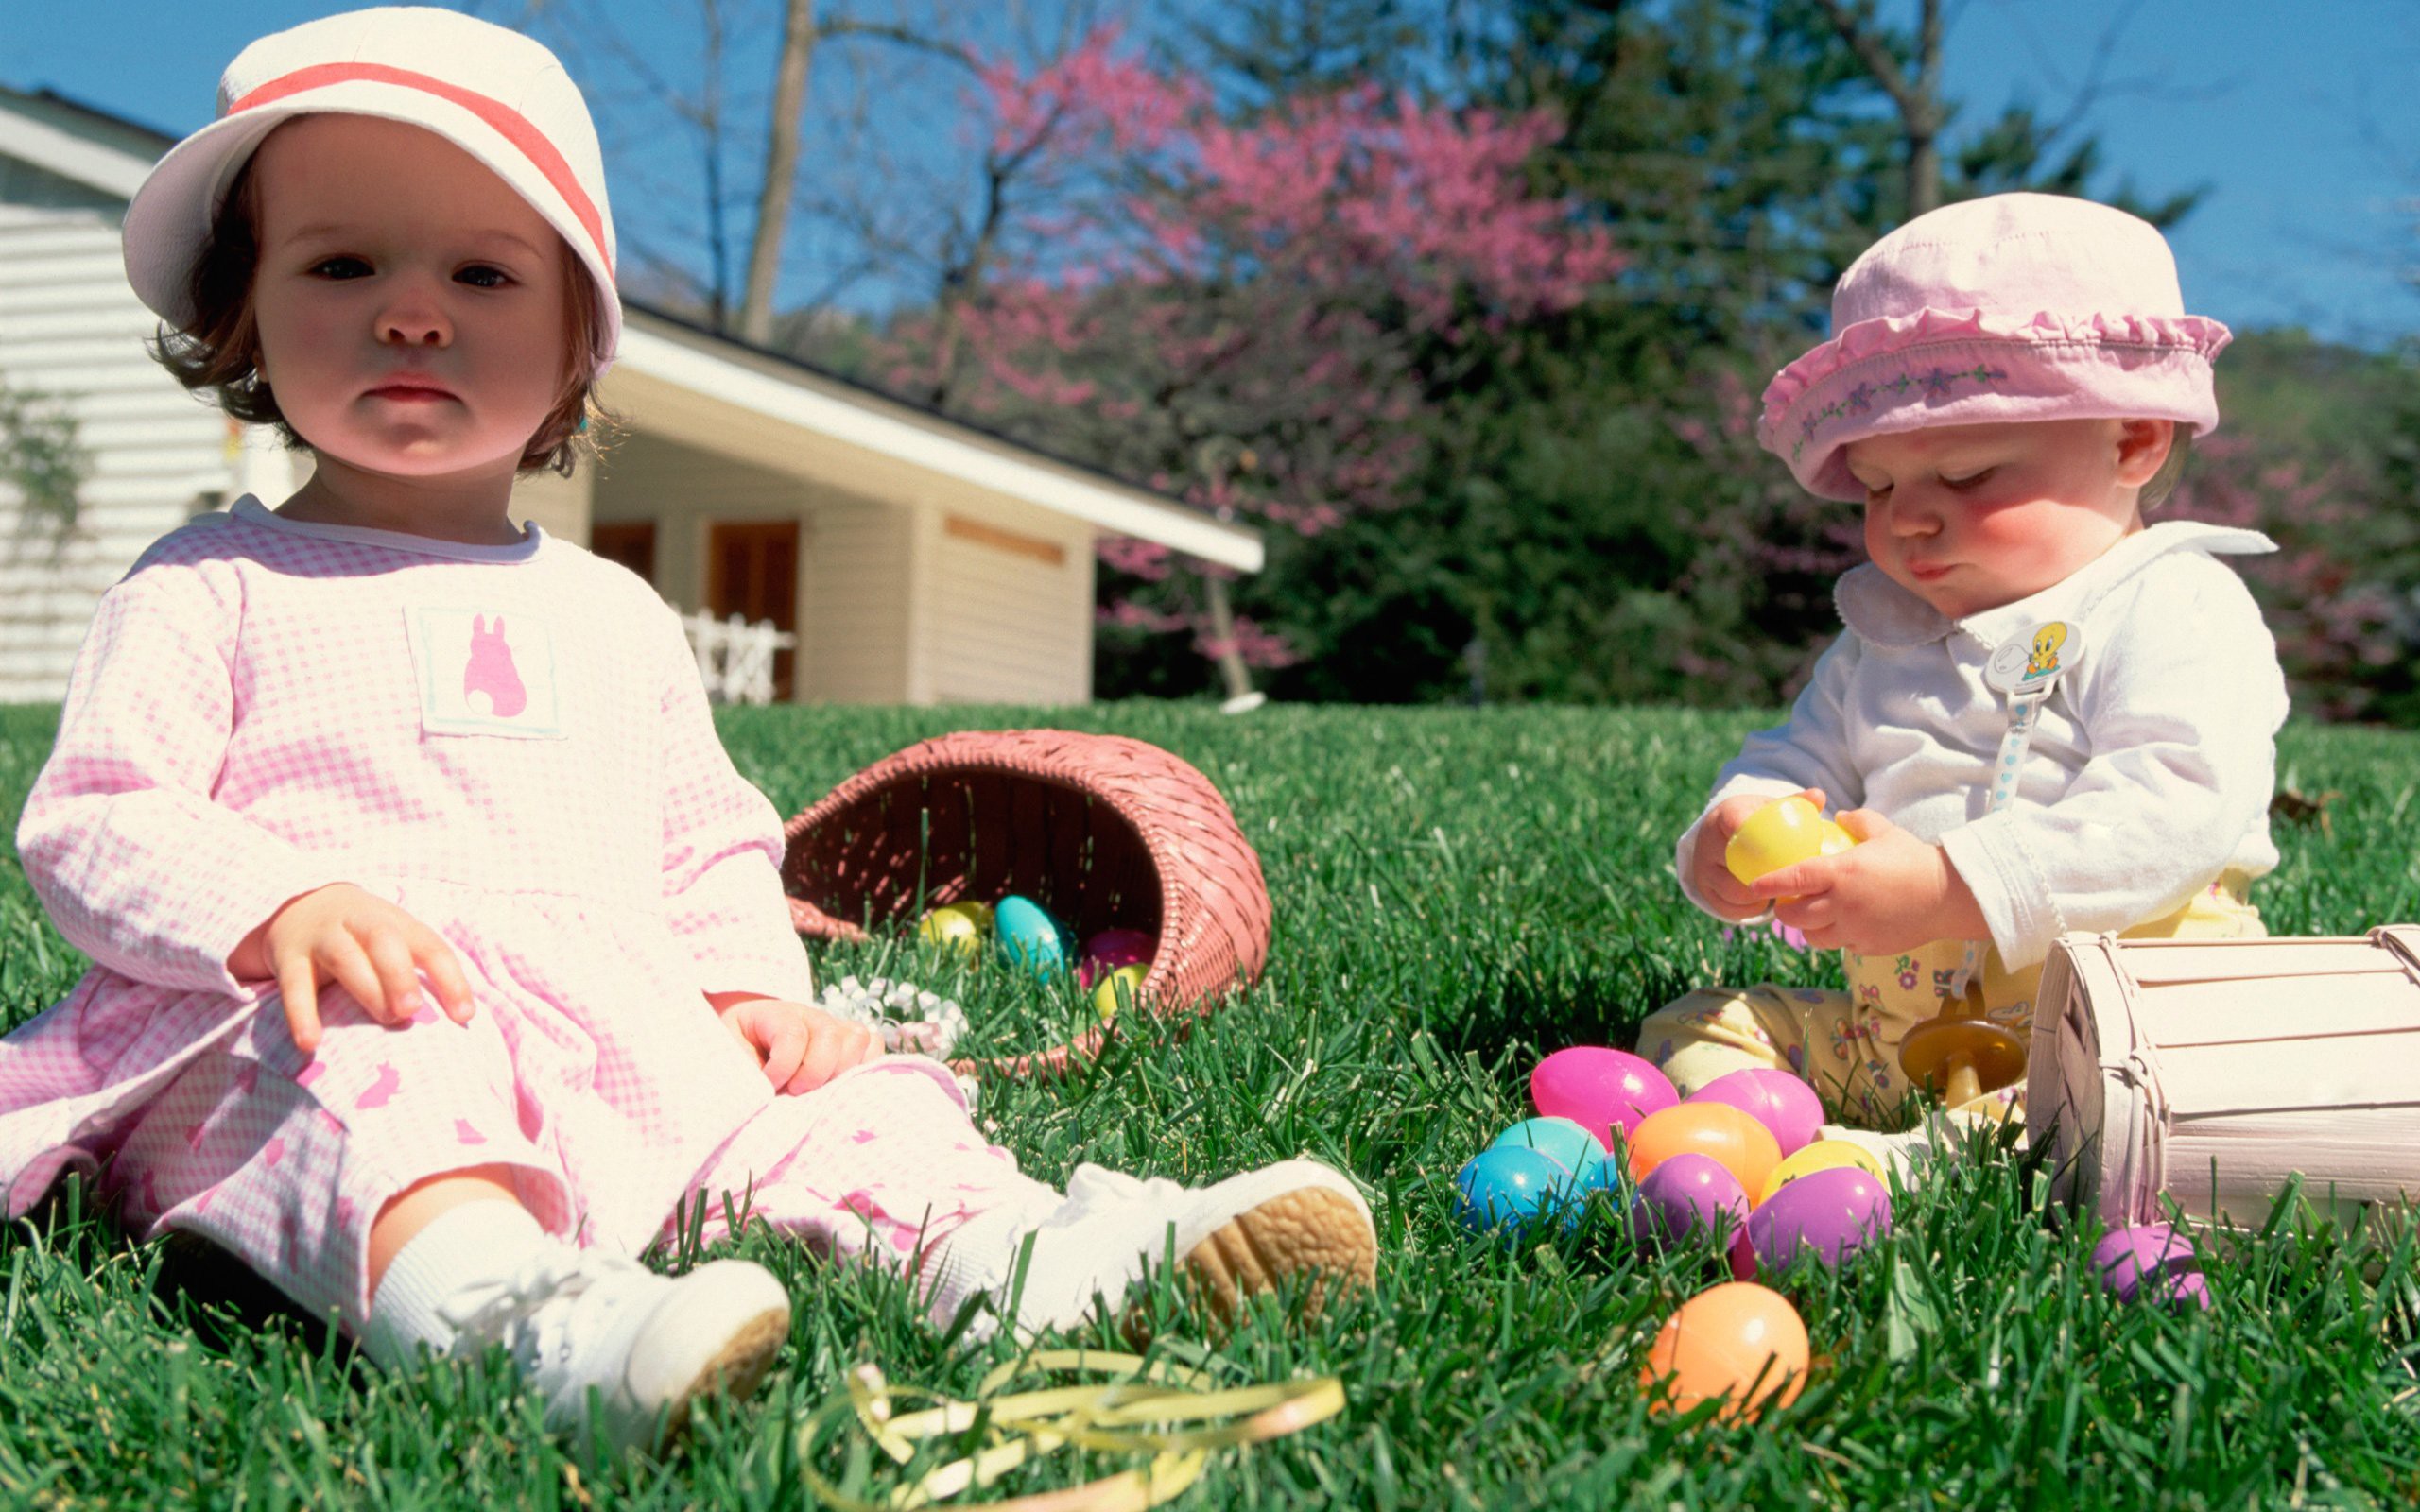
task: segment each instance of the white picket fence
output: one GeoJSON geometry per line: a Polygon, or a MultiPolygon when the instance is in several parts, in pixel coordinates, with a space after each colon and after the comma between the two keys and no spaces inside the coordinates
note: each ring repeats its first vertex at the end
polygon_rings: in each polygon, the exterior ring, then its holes
{"type": "Polygon", "coordinates": [[[777,651],[797,645],[795,635],[778,630],[771,621],[750,623],[735,613],[720,621],[703,611],[683,614],[682,621],[711,702],[770,704],[774,696],[773,662],[777,651]]]}

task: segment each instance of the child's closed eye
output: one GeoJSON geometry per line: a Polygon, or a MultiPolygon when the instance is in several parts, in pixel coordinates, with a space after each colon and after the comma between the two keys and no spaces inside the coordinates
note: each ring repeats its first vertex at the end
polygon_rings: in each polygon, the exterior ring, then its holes
{"type": "Polygon", "coordinates": [[[1954,491],[1964,492],[1979,488],[1996,474],[1997,467],[1989,467],[1966,475],[1953,477],[1945,475],[1942,479],[1944,486],[1954,491]]]}

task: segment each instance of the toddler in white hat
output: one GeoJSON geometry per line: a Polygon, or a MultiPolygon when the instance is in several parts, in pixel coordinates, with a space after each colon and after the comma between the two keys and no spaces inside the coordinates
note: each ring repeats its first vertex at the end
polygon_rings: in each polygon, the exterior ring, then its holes
{"type": "MultiPolygon", "coordinates": [[[[1824,652],[1784,725],[1750,737],[1676,847],[1676,871],[1690,901],[1727,922],[1772,918],[1844,954],[1847,992],[1758,987],[1695,990],[1648,1019],[1639,1044],[1685,1091],[1736,1068],[1787,1067],[1860,1123],[1885,1120],[1910,1091],[1898,1050],[1910,1030],[1948,1005],[1981,1015],[2022,1045],[2048,947],[2066,930],[2222,937],[2263,933],[2245,888],[2278,861],[2266,823],[2286,692],[2271,633],[2224,556],[2275,549],[2256,532],[2143,518],[2172,488],[2190,438],[2218,424],[2210,363],[2230,338],[2223,325],[2186,313],[2170,252],[2155,228],[2121,211],[2078,199],[2014,193],[1941,208],[1886,236],[1851,266],[1835,291],[1832,337],[1785,369],[1767,388],[1758,437],[1812,492],[1862,505],[1868,561],[1842,576],[1834,595],[1845,629],[1824,652]],[[1741,883],[1724,864],[1729,841],[1752,813],[1790,794],[1834,807],[1858,844],[1741,883]]],[[[1972,1099],[1959,1113],[2005,1118],[2021,1094],[2014,1084],[1972,1099]]]]}
{"type": "Polygon", "coordinates": [[[249,497],[159,541],[100,603],[16,839],[26,875],[63,935],[95,962],[70,996],[0,1041],[0,1188],[21,1214],[66,1167],[98,1168],[131,1231],[200,1234],[356,1336],[381,1364],[503,1345],[553,1424],[611,1447],[656,1445],[708,1390],[747,1391],[789,1335],[789,1297],[765,1268],[728,1259],[667,1279],[631,1260],[700,1203],[709,1240],[738,1216],[906,1276],[937,1320],[1072,1327],[1172,1253],[1216,1308],[1284,1280],[1367,1284],[1375,1233],[1355,1183],[1320,1162],[1291,1160],[1196,1190],[1080,1165],[1062,1194],[977,1133],[948,1069],[821,1013],[779,880],[779,816],[725,755],[675,613],[638,577],[507,517],[518,475],[570,466],[621,329],[614,231],[596,136],[579,93],[544,46],[444,9],[387,9],[333,16],[254,43],[226,71],[217,119],[166,154],[125,216],[129,277],[164,320],[162,360],[236,416],[280,426],[316,460],[311,480],[275,509],[249,497]]]}

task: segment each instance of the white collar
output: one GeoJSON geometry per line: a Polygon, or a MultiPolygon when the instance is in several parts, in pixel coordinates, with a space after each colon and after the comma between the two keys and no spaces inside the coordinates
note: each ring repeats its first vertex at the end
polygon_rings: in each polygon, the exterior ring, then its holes
{"type": "Polygon", "coordinates": [[[2185,549],[2211,555],[2251,555],[2276,551],[2276,544],[2258,531],[2177,520],[2159,523],[2120,540],[2101,555],[2063,580],[2026,598],[1952,621],[1869,562],[1852,569],[1837,581],[1835,606],[1847,628],[1872,645],[1893,648],[1919,647],[1962,629],[1989,647],[2051,620],[2081,621],[2106,593],[2159,558],[2185,549]]]}
{"type": "Polygon", "coordinates": [[[302,537],[383,547],[429,556],[470,561],[516,562],[528,560],[540,551],[545,537],[535,522],[525,523],[521,541],[507,544],[480,545],[381,529],[293,520],[270,510],[254,496],[248,493],[234,501],[227,513],[233,518],[267,529],[302,537]]]}

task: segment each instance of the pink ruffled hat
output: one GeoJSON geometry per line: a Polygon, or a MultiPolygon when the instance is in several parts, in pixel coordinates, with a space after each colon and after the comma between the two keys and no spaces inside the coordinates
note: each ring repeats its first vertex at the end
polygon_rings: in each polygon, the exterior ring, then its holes
{"type": "Polygon", "coordinates": [[[1841,459],[1843,447],[1863,438],[1943,425],[2104,418],[2170,419],[2206,435],[2219,424],[2211,363],[2232,337],[2223,323],[2185,313],[2172,254],[2156,228],[2122,211],[2083,199],[2036,194],[2005,194],[1944,207],[1918,217],[1877,242],[1846,269],[1833,295],[1833,337],[1784,369],[1767,387],[1757,433],[1761,445],[1787,460],[1800,484],[1821,497],[1859,501],[1865,494],[1841,459]]]}
{"type": "Polygon", "coordinates": [[[172,147],[139,186],[123,221],[124,260],[132,289],[155,313],[181,328],[193,319],[188,289],[191,273],[238,171],[271,130],[287,119],[313,112],[354,113],[400,121],[436,132],[490,168],[545,218],[571,248],[596,286],[600,316],[595,362],[600,372],[616,352],[622,314],[614,280],[616,246],[598,141],[583,97],[551,50],[529,38],[467,15],[433,8],[389,7],[337,14],[259,39],[243,49],[221,76],[216,120],[172,147]]]}

